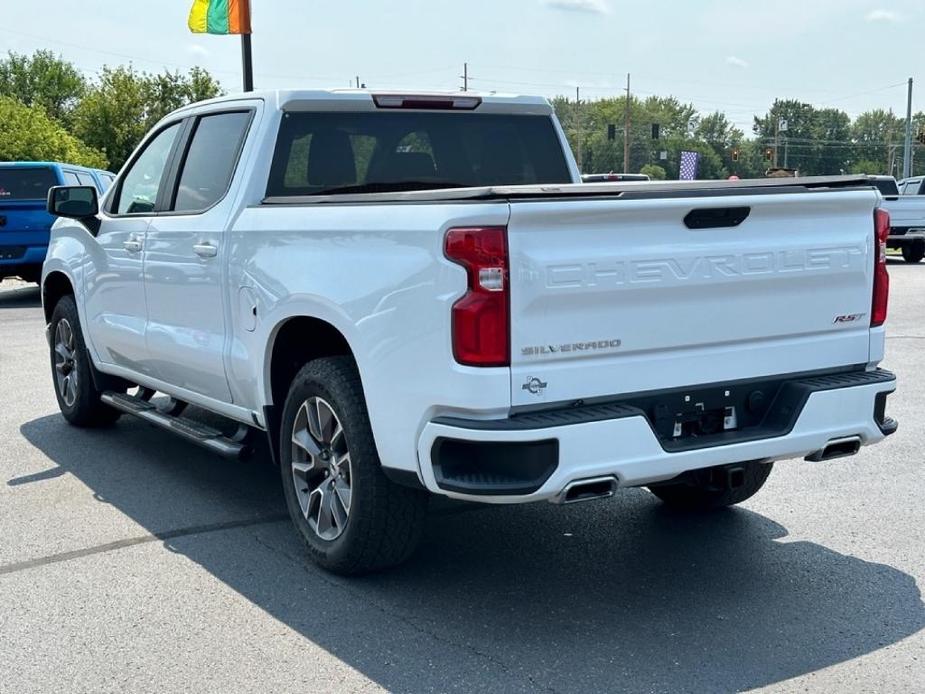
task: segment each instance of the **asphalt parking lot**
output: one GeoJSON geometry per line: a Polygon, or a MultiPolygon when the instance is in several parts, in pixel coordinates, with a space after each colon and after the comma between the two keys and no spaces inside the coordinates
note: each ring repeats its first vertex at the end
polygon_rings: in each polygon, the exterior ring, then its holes
{"type": "Polygon", "coordinates": [[[253,692],[326,691],[554,691],[925,691],[925,475],[923,471],[925,388],[925,267],[891,262],[892,292],[887,361],[901,381],[888,409],[901,426],[889,442],[848,459],[819,464],[792,461],[778,464],[766,488],[741,508],[694,519],[664,511],[645,490],[622,491],[615,500],[563,508],[545,504],[501,509],[435,504],[425,540],[412,561],[392,573],[350,580],[327,575],[309,563],[286,517],[277,473],[261,455],[247,463],[230,463],[127,417],[108,431],[84,431],[67,427],[57,411],[50,379],[38,288],[6,281],[0,291],[0,691],[253,692]]]}

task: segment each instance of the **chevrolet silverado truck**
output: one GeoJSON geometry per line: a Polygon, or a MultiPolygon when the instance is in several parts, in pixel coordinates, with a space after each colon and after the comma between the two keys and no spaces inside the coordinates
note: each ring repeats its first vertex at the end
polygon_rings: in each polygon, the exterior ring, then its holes
{"type": "Polygon", "coordinates": [[[878,192],[865,177],[751,181],[584,184],[549,103],[541,98],[463,94],[401,94],[346,90],[268,92],[221,98],[177,110],[152,129],[101,200],[94,187],[55,187],[47,206],[57,217],[41,283],[55,393],[65,420],[79,427],[108,425],[129,414],[225,456],[241,457],[265,431],[293,522],[316,562],[347,575],[392,566],[408,557],[420,535],[430,494],[503,505],[543,500],[563,504],[608,497],[621,488],[646,487],[665,504],[698,512],[738,503],[758,492],[779,459],[821,461],[851,454],[890,435],[898,425],[885,412],[896,378],[881,368],[888,294],[884,247],[890,226],[878,192]]]}
{"type": "MultiPolygon", "coordinates": [[[[891,227],[887,242],[887,248],[900,250],[903,258],[907,263],[919,263],[925,256],[925,196],[919,196],[912,192],[905,194],[900,194],[900,187],[893,176],[871,176],[870,180],[883,196],[882,208],[890,215],[891,227]]],[[[902,183],[902,189],[914,190],[914,184],[902,183]]]]}

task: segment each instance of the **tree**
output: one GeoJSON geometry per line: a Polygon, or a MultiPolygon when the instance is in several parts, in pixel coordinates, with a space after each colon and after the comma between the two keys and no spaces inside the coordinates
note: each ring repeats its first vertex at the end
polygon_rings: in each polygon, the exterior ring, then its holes
{"type": "Polygon", "coordinates": [[[664,180],[667,176],[666,170],[660,166],[651,164],[647,164],[640,169],[639,173],[647,175],[653,180],[664,180]]]}
{"type": "Polygon", "coordinates": [[[92,85],[74,113],[74,132],[85,142],[106,152],[115,169],[120,168],[143,137],[158,121],[171,112],[189,103],[217,96],[222,93],[220,85],[206,71],[195,67],[186,75],[168,72],[155,75],[136,71],[129,65],[115,68],[104,67],[97,83],[92,85]]]}
{"type": "Polygon", "coordinates": [[[61,124],[51,119],[39,105],[27,106],[19,101],[7,96],[0,96],[0,160],[17,161],[58,161],[105,169],[108,163],[105,156],[99,151],[88,146],[66,131],[61,124]]]}
{"type": "Polygon", "coordinates": [[[852,147],[849,115],[837,109],[817,109],[810,104],[792,100],[776,100],[768,114],[754,119],[754,131],[761,146],[774,148],[778,121],[785,120],[788,128],[780,133],[780,145],[778,149],[778,165],[798,169],[802,175],[838,174],[848,169],[852,154],[852,147]]]}
{"type": "Polygon", "coordinates": [[[49,116],[64,123],[68,123],[71,113],[86,92],[87,81],[76,67],[49,51],[39,50],[30,56],[10,52],[6,58],[0,60],[0,96],[13,97],[28,106],[37,105],[44,109],[49,116]]]}

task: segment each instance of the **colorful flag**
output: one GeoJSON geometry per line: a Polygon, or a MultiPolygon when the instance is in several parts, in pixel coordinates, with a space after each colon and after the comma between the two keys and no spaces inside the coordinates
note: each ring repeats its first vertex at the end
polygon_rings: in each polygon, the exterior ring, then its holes
{"type": "Polygon", "coordinates": [[[249,0],[194,0],[188,23],[190,30],[194,33],[227,34],[251,34],[251,28],[249,0]]]}
{"type": "Polygon", "coordinates": [[[694,180],[698,177],[700,158],[700,152],[681,151],[680,173],[679,180],[694,180]]]}

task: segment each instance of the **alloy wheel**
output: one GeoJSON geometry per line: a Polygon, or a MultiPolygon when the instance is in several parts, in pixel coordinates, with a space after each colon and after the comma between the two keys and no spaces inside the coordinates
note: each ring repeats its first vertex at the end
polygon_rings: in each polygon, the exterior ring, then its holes
{"type": "Polygon", "coordinates": [[[295,419],[292,435],[291,460],[292,480],[302,513],[312,530],[323,540],[334,541],[344,532],[350,514],[352,490],[352,473],[350,453],[342,425],[331,405],[321,397],[311,397],[301,405],[295,419]]]}
{"type": "Polygon", "coordinates": [[[76,366],[76,358],[77,354],[75,337],[73,329],[67,319],[63,318],[58,321],[55,332],[54,349],[54,357],[55,375],[58,392],[63,401],[68,408],[73,407],[77,399],[78,387],[78,372],[76,366]]]}

